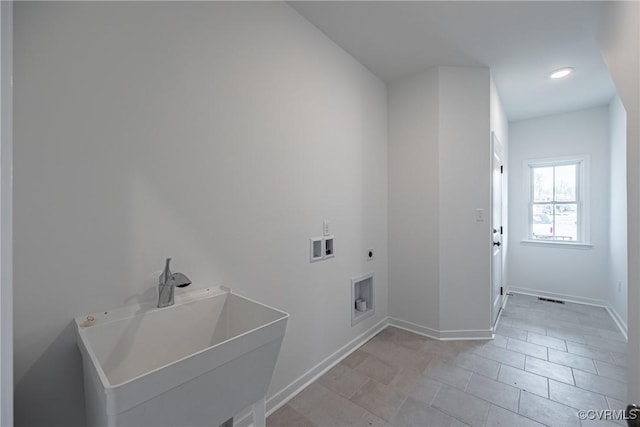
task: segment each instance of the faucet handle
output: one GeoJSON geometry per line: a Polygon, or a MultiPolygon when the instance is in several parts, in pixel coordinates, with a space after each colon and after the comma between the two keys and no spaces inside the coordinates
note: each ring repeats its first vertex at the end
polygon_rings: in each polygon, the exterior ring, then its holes
{"type": "Polygon", "coordinates": [[[178,272],[171,274],[170,281],[177,287],[181,287],[179,288],[185,287],[191,284],[192,283],[188,277],[182,273],[178,272]]]}
{"type": "Polygon", "coordinates": [[[167,258],[166,261],[164,270],[162,274],[160,275],[159,280],[160,285],[172,285],[178,287],[184,287],[190,285],[191,283],[187,276],[182,273],[177,272],[173,274],[170,269],[170,264],[171,258],[167,258]]]}

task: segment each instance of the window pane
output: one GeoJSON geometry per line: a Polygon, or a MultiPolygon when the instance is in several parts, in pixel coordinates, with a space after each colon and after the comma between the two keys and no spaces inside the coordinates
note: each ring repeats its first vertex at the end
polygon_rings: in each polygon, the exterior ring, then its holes
{"type": "Polygon", "coordinates": [[[559,166],[555,167],[555,201],[576,201],[576,164],[571,165],[559,166]]]}
{"type": "Polygon", "coordinates": [[[561,204],[556,206],[555,224],[556,228],[556,240],[574,241],[578,241],[578,225],[577,223],[578,213],[576,204],[561,204]]]}
{"type": "Polygon", "coordinates": [[[537,239],[544,239],[548,240],[553,238],[553,205],[549,204],[542,205],[533,205],[532,209],[532,238],[537,239]]]}
{"type": "Polygon", "coordinates": [[[538,202],[553,201],[553,167],[535,167],[533,170],[533,201],[538,202]]]}

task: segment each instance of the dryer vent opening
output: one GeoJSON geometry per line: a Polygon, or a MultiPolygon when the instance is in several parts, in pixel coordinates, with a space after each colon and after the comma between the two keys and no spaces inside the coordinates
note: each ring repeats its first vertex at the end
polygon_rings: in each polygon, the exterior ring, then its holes
{"type": "Polygon", "coordinates": [[[547,302],[551,302],[561,304],[565,304],[565,302],[564,301],[552,299],[548,298],[538,297],[538,300],[547,302]]]}

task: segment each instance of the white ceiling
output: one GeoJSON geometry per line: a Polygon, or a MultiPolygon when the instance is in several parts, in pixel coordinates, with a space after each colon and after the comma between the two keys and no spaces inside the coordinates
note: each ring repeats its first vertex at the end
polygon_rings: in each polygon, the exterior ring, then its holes
{"type": "Polygon", "coordinates": [[[355,1],[289,1],[291,6],[386,83],[412,75],[434,66],[481,66],[490,67],[510,121],[580,109],[608,103],[616,91],[600,54],[596,40],[603,2],[587,1],[399,1],[380,2],[355,1]],[[553,81],[548,78],[549,71],[566,66],[575,67],[575,73],[566,79],[553,81]]]}

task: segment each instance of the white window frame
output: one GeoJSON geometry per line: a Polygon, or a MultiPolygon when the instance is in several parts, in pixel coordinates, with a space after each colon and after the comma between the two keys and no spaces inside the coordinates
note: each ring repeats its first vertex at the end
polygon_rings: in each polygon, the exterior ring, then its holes
{"type": "Polygon", "coordinates": [[[592,248],[590,237],[590,205],[589,201],[590,187],[589,176],[590,178],[590,157],[587,153],[579,155],[549,158],[525,160],[523,163],[524,183],[524,189],[527,195],[524,209],[525,209],[523,218],[526,218],[526,237],[521,243],[541,246],[560,247],[592,248]],[[568,165],[577,164],[578,166],[576,187],[576,195],[578,207],[578,239],[574,241],[536,239],[533,238],[533,193],[532,180],[533,168],[538,167],[547,167],[568,165]]]}

